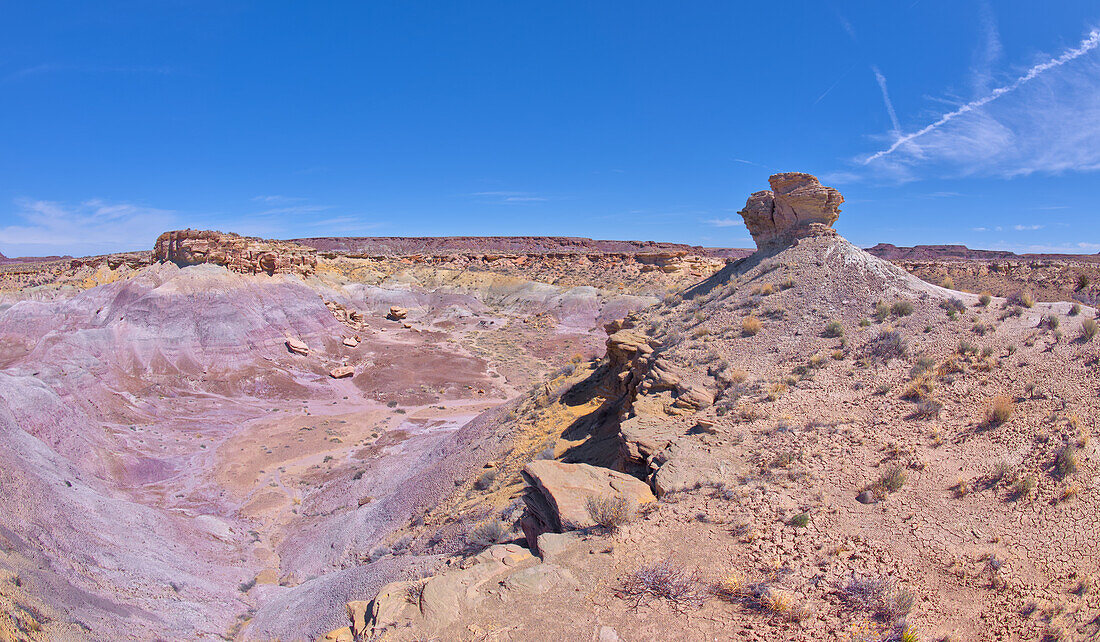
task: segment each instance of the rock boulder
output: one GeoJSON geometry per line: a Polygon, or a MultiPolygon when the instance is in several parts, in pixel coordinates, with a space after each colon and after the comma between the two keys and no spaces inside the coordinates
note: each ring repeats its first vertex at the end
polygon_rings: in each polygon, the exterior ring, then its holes
{"type": "Polygon", "coordinates": [[[775,250],[790,244],[799,238],[833,233],[831,228],[838,218],[840,211],[839,207],[844,201],[843,196],[834,188],[823,186],[814,175],[795,172],[773,174],[769,179],[771,190],[753,193],[740,213],[759,250],[775,250]]]}
{"type": "Polygon", "coordinates": [[[656,500],[647,483],[624,473],[585,464],[572,464],[549,460],[535,460],[526,465],[522,475],[528,486],[524,498],[527,510],[524,519],[524,529],[529,542],[536,547],[538,536],[545,532],[561,532],[589,528],[596,525],[588,510],[588,499],[609,496],[623,496],[634,503],[643,504],[656,500]]]}

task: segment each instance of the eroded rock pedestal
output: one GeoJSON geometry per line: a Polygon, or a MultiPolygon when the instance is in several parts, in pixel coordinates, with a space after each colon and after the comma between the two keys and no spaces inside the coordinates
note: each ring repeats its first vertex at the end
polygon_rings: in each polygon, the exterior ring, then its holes
{"type": "Polygon", "coordinates": [[[844,198],[836,189],[822,185],[814,175],[796,172],[773,174],[768,180],[772,189],[753,193],[748,199],[745,207],[740,213],[759,250],[775,250],[786,246],[803,237],[836,234],[831,228],[838,218],[844,198]]]}
{"type": "Polygon", "coordinates": [[[165,232],[157,238],[152,258],[156,261],[172,262],[181,266],[211,263],[224,266],[231,271],[246,274],[292,274],[309,275],[315,271],[317,262],[315,249],[291,242],[268,240],[213,231],[188,229],[165,232]]]}

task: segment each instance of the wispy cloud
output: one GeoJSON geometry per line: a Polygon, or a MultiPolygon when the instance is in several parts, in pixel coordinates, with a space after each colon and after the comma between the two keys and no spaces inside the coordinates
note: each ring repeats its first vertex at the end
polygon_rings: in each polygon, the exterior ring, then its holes
{"type": "Polygon", "coordinates": [[[1013,229],[1017,231],[1033,231],[1042,229],[1046,226],[1041,224],[1025,225],[1018,224],[1013,226],[1013,229]]]}
{"type": "Polygon", "coordinates": [[[547,198],[539,195],[528,192],[514,191],[486,191],[473,193],[469,195],[475,197],[485,200],[498,203],[508,203],[512,204],[538,202],[547,201],[547,198]]]}
{"type": "Polygon", "coordinates": [[[281,195],[259,195],[252,198],[252,201],[270,204],[277,204],[299,202],[306,200],[306,199],[299,197],[292,197],[281,195]]]}
{"type": "Polygon", "coordinates": [[[886,79],[876,65],[871,67],[882,95],[883,101],[891,123],[893,133],[900,136],[901,129],[896,112],[889,95],[886,79]]]}
{"type": "Polygon", "coordinates": [[[178,73],[178,69],[172,66],[160,65],[99,65],[43,63],[15,71],[4,77],[4,81],[13,81],[35,76],[56,73],[124,74],[168,75],[178,73]]]}
{"type": "Polygon", "coordinates": [[[164,231],[180,226],[177,212],[124,202],[109,202],[98,199],[91,199],[76,205],[68,205],[59,202],[21,198],[15,201],[14,217],[18,222],[0,229],[4,253],[33,255],[52,254],[94,254],[150,248],[158,235],[164,231]]]}
{"type": "Polygon", "coordinates": [[[1065,51],[1061,55],[1033,66],[1011,83],[1004,85],[977,99],[971,101],[952,111],[943,114],[932,123],[914,132],[901,136],[890,146],[873,154],[863,161],[865,165],[892,154],[905,144],[932,133],[959,117],[974,112],[1000,98],[1016,91],[1028,83],[1049,71],[1060,67],[1094,50],[1100,43],[1100,30],[1093,29],[1079,45],[1065,51]]]}
{"type": "Polygon", "coordinates": [[[743,220],[728,218],[716,218],[703,221],[707,224],[716,227],[731,227],[743,225],[743,220]]]}

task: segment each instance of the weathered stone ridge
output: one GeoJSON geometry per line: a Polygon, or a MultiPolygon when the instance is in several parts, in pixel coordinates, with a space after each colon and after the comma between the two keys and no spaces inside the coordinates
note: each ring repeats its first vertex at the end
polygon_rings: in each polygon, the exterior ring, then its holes
{"type": "Polygon", "coordinates": [[[247,274],[290,274],[309,275],[315,271],[317,261],[315,249],[291,242],[268,240],[215,231],[186,229],[166,232],[157,238],[152,258],[157,261],[172,262],[182,266],[209,263],[225,266],[230,271],[247,274]]]}
{"type": "Polygon", "coordinates": [[[753,193],[749,198],[744,209],[740,212],[759,250],[772,250],[784,247],[803,237],[833,234],[831,228],[838,218],[843,197],[836,189],[822,185],[816,177],[807,173],[787,172],[772,175],[768,180],[772,189],[753,193]]]}

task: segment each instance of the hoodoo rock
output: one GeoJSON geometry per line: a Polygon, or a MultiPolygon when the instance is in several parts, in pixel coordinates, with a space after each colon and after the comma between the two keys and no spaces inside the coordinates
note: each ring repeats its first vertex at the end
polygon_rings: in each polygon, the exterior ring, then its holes
{"type": "Polygon", "coordinates": [[[315,249],[291,242],[268,240],[213,231],[189,229],[165,232],[156,241],[153,254],[154,261],[172,262],[182,266],[209,263],[221,265],[234,272],[249,274],[297,274],[305,276],[314,273],[317,261],[315,249]]]}
{"type": "Polygon", "coordinates": [[[831,228],[838,218],[843,197],[836,189],[822,185],[816,177],[807,173],[790,172],[773,174],[768,181],[772,189],[753,193],[748,199],[745,207],[740,213],[759,250],[775,250],[790,244],[799,238],[835,234],[831,228]]]}

